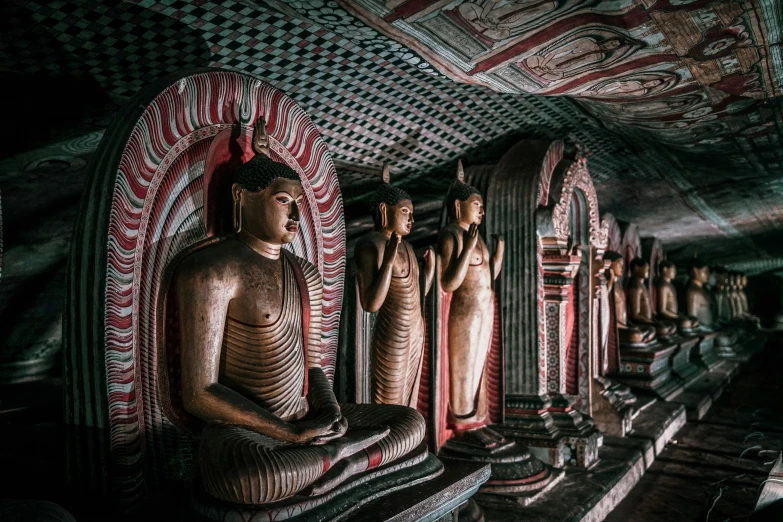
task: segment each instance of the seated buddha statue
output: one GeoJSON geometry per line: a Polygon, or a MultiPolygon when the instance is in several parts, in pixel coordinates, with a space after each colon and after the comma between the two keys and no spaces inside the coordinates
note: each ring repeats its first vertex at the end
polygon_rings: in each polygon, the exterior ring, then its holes
{"type": "Polygon", "coordinates": [[[626,291],[628,303],[628,315],[631,322],[638,325],[648,325],[654,327],[658,337],[670,337],[676,334],[677,330],[676,323],[668,319],[653,320],[651,298],[645,281],[650,275],[650,264],[641,258],[634,258],[630,264],[631,274],[626,291]]]}
{"type": "Polygon", "coordinates": [[[731,291],[729,280],[730,275],[725,268],[718,267],[713,270],[714,279],[715,283],[713,289],[712,295],[715,305],[715,320],[720,323],[727,324],[733,321],[735,316],[735,304],[732,300],[733,298],[731,291]]]}
{"type": "Polygon", "coordinates": [[[234,206],[234,233],[185,255],[172,274],[181,343],[182,400],[186,411],[203,422],[199,453],[201,477],[206,493],[224,501],[242,504],[269,504],[299,494],[320,495],[356,474],[402,457],[418,446],[424,438],[424,420],[417,411],[403,406],[339,405],[320,365],[323,279],[314,265],[282,248],[297,237],[304,188],[296,171],[269,158],[269,142],[263,121],[259,120],[253,135],[254,157],[238,169],[232,191],[234,206]]]}
{"type": "MultiPolygon", "coordinates": [[[[372,401],[377,404],[400,404],[416,408],[424,354],[424,324],[422,312],[418,262],[413,247],[402,238],[410,233],[414,222],[412,198],[404,191],[389,184],[388,167],[384,166],[383,183],[375,192],[371,201],[371,210],[375,229],[358,240],[355,249],[359,301],[365,311],[377,314],[372,334],[372,401]]],[[[435,268],[433,252],[429,248],[425,254],[425,294],[429,291],[435,268]]]]}
{"type": "Polygon", "coordinates": [[[611,262],[607,275],[608,282],[611,287],[611,299],[615,308],[615,314],[617,325],[619,342],[623,345],[646,345],[655,342],[657,336],[655,327],[649,324],[634,324],[629,321],[626,297],[621,281],[624,273],[624,259],[619,253],[612,251],[607,251],[603,258],[611,262]]]}
{"type": "Polygon", "coordinates": [[[699,324],[696,318],[687,316],[679,313],[676,289],[672,282],[676,276],[676,267],[674,263],[665,259],[660,264],[660,275],[656,285],[657,297],[657,315],[659,319],[665,319],[676,322],[679,332],[688,334],[695,332],[699,324]]]}
{"type": "MultiPolygon", "coordinates": [[[[698,331],[707,333],[716,331],[719,327],[718,323],[713,319],[712,300],[709,292],[705,287],[710,277],[710,271],[709,266],[695,259],[690,266],[690,279],[687,288],[686,296],[687,314],[696,318],[699,322],[698,331]]],[[[716,344],[720,347],[730,347],[734,345],[738,337],[736,332],[728,330],[723,330],[716,339],[716,344]]],[[[732,350],[722,350],[727,356],[732,354],[732,350]]]]}

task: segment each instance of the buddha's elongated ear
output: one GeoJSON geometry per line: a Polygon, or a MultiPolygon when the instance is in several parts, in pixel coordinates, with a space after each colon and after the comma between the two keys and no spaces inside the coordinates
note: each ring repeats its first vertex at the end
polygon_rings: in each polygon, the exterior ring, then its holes
{"type": "Polygon", "coordinates": [[[388,206],[385,202],[380,202],[379,207],[380,223],[382,228],[387,228],[388,224],[387,210],[388,206]]]}
{"type": "Polygon", "coordinates": [[[459,220],[460,218],[460,204],[461,202],[457,199],[455,199],[454,202],[455,212],[455,216],[456,220],[459,220]]]}

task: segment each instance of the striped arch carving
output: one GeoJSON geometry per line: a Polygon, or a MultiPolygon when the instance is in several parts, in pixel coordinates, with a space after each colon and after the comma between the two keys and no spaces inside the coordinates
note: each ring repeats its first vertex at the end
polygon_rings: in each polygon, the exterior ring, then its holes
{"type": "Polygon", "coordinates": [[[602,219],[602,226],[605,230],[606,236],[606,250],[614,251],[620,254],[622,247],[622,234],[619,223],[611,213],[604,213],[602,219]]]}
{"type": "Polygon", "coordinates": [[[638,257],[642,257],[642,251],[641,240],[639,234],[639,230],[636,224],[632,223],[621,223],[622,239],[621,245],[619,253],[622,255],[625,262],[625,272],[626,278],[630,271],[630,264],[633,259],[638,257]]]}
{"type": "MultiPolygon", "coordinates": [[[[92,416],[101,417],[100,408],[83,406],[91,400],[80,391],[86,381],[107,388],[104,406],[108,413],[109,453],[107,459],[114,479],[110,489],[126,503],[134,503],[148,490],[161,490],[190,470],[180,468],[189,442],[165,415],[158,383],[157,308],[165,268],[177,254],[214,233],[211,188],[215,151],[228,147],[232,137],[241,149],[240,156],[247,160],[252,127],[259,116],[266,117],[273,159],[286,163],[300,174],[306,198],[301,211],[300,233],[289,249],[317,265],[324,278],[324,323],[321,364],[330,380],[334,374],[345,259],[345,233],[341,198],[334,166],[319,132],[303,110],[290,98],[257,78],[244,74],[211,70],[195,72],[159,82],[139,94],[118,117],[98,149],[90,186],[102,185],[105,201],[90,201],[85,213],[96,222],[79,233],[78,241],[106,245],[100,274],[91,274],[97,287],[102,286],[105,306],[93,305],[93,319],[101,320],[105,338],[94,340],[104,346],[103,366],[91,369],[77,363],[90,348],[75,340],[67,346],[66,369],[73,384],[65,393],[71,410],[94,410],[92,416]]],[[[73,295],[76,320],[91,306],[77,301],[87,296],[73,295]]],[[[70,271],[89,272],[91,266],[77,263],[70,271]]],[[[89,418],[67,419],[76,424],[92,422],[89,418]]]]}

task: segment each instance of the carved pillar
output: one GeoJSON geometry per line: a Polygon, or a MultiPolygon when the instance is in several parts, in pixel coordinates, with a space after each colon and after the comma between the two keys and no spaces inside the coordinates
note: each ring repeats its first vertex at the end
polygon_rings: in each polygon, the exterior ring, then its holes
{"type": "Polygon", "coordinates": [[[570,204],[576,188],[585,193],[590,237],[600,235],[597,202],[585,160],[577,144],[560,141],[540,141],[528,140],[515,145],[494,168],[474,168],[467,171],[469,182],[484,193],[487,214],[485,219],[486,235],[499,234],[506,238],[506,257],[500,291],[503,300],[506,380],[506,420],[503,432],[525,443],[540,458],[556,466],[571,462],[586,467],[596,460],[601,437],[591,419],[573,408],[572,401],[565,396],[566,312],[568,293],[581,260],[579,256],[568,253],[570,204]]]}

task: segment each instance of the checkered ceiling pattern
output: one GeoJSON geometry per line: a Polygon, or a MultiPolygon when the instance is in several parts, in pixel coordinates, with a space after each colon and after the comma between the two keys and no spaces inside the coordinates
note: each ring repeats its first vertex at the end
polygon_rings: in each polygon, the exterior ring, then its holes
{"type": "MultiPolygon", "coordinates": [[[[80,79],[120,104],[153,78],[182,69],[211,66],[253,73],[288,94],[309,114],[322,133],[336,161],[349,212],[359,212],[356,204],[371,190],[365,184],[384,160],[390,162],[393,179],[423,201],[437,197],[446,187],[457,157],[465,157],[469,164],[494,161],[516,140],[524,137],[559,138],[571,134],[584,143],[603,209],[639,224],[644,233],[659,236],[675,255],[689,255],[688,242],[700,238],[702,255],[722,256],[722,261],[775,257],[779,253],[753,238],[756,233],[770,234],[779,223],[777,192],[771,191],[767,165],[779,159],[779,143],[772,143],[769,150],[747,151],[765,177],[753,176],[741,158],[717,163],[673,152],[641,130],[617,133],[612,124],[587,113],[569,99],[520,94],[500,94],[481,87],[459,84],[441,75],[417,54],[368,27],[334,3],[316,0],[262,3],[247,1],[136,1],[101,4],[84,0],[65,2],[27,2],[12,0],[3,3],[0,37],[0,60],[3,70],[45,82],[54,90],[61,80],[80,79]],[[734,177],[753,179],[738,195],[724,189],[734,177]],[[776,196],[758,206],[754,200],[771,193],[776,196]]],[[[101,127],[101,118],[92,118],[93,127],[101,127]]],[[[100,109],[111,113],[111,102],[100,109]]],[[[81,100],[88,106],[95,100],[81,100]]]]}

